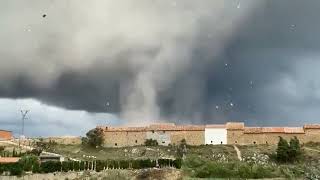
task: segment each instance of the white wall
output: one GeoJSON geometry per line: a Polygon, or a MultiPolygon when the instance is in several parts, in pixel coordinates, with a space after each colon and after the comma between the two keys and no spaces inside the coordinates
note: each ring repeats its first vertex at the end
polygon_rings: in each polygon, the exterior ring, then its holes
{"type": "Polygon", "coordinates": [[[227,130],[224,128],[205,128],[205,143],[208,144],[221,144],[222,141],[222,144],[227,144],[227,130]]]}

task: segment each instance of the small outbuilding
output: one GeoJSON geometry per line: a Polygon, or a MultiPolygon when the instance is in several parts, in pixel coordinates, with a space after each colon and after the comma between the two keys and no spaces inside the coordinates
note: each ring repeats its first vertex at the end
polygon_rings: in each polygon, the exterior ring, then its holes
{"type": "Polygon", "coordinates": [[[1,130],[0,128],[0,140],[11,140],[13,138],[12,133],[11,131],[5,130],[1,130]]]}

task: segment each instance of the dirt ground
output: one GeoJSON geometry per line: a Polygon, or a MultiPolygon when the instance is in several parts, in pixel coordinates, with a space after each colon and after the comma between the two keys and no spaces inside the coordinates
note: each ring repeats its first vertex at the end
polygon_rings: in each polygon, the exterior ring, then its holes
{"type": "Polygon", "coordinates": [[[108,170],[101,172],[94,172],[90,171],[82,172],[70,172],[66,173],[62,172],[60,173],[38,174],[26,175],[22,177],[10,176],[0,176],[0,180],[58,180],[107,180],[111,179],[115,180],[119,179],[120,180],[139,180],[143,179],[148,180],[177,180],[182,179],[182,173],[180,170],[172,169],[157,169],[153,169],[131,170],[108,170]]]}

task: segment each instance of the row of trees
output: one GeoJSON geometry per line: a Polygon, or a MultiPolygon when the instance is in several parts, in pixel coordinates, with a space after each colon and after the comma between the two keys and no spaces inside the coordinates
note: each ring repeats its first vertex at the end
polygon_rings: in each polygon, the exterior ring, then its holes
{"type": "Polygon", "coordinates": [[[34,173],[42,173],[63,172],[74,171],[93,170],[98,172],[107,169],[138,169],[158,167],[168,167],[181,168],[182,161],[179,159],[174,160],[170,159],[164,159],[152,160],[148,159],[134,160],[107,160],[101,161],[103,160],[91,161],[65,161],[63,162],[51,161],[40,163],[39,162],[36,156],[24,156],[18,163],[10,164],[0,164],[0,175],[4,172],[10,172],[10,175],[21,175],[25,171],[31,171],[34,173]]]}
{"type": "Polygon", "coordinates": [[[297,161],[301,158],[302,154],[301,146],[299,141],[297,137],[291,138],[289,144],[288,141],[281,137],[280,138],[278,143],[277,152],[277,161],[282,162],[293,162],[297,161]]]}

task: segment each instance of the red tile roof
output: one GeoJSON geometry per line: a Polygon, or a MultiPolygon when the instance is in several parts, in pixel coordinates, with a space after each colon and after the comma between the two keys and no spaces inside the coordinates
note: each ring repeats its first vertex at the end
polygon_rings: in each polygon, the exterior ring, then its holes
{"type": "Polygon", "coordinates": [[[105,130],[103,131],[114,132],[121,132],[126,131],[124,132],[131,131],[199,131],[203,130],[204,132],[205,126],[203,125],[180,125],[176,126],[173,124],[152,124],[152,125],[144,127],[103,127],[99,126],[99,128],[103,128],[105,130]]]}
{"type": "Polygon", "coordinates": [[[304,129],[320,129],[320,124],[306,124],[305,126],[304,124],[304,129]]]}
{"type": "Polygon", "coordinates": [[[19,161],[21,159],[17,157],[0,157],[0,164],[13,163],[15,163],[19,161]]]}
{"type": "Polygon", "coordinates": [[[249,134],[267,133],[278,133],[295,134],[301,134],[305,133],[303,128],[297,127],[247,127],[244,129],[244,133],[249,134]]]}

